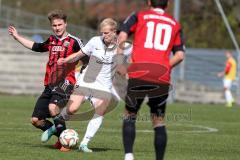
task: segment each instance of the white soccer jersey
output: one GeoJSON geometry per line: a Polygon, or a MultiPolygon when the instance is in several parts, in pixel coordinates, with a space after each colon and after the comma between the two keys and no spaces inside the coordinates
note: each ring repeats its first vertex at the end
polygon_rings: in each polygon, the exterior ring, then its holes
{"type": "MultiPolygon", "coordinates": [[[[116,54],[117,47],[113,45],[112,45],[107,48],[103,42],[101,36],[96,36],[91,39],[83,48],[81,48],[82,52],[90,57],[90,59],[87,67],[83,71],[81,75],[78,79],[77,84],[80,86],[92,89],[104,91],[111,93],[112,83],[113,78],[115,73],[116,66],[116,62],[113,61],[113,58],[116,54]]],[[[129,56],[130,55],[132,51],[132,47],[128,47],[128,48],[124,50],[124,55],[129,56]]]]}

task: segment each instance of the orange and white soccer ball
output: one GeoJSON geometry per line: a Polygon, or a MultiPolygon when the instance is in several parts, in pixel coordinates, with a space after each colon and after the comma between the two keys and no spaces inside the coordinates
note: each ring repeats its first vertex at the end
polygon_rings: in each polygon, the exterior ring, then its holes
{"type": "Polygon", "coordinates": [[[75,130],[71,129],[67,129],[65,130],[61,133],[59,138],[60,142],[61,143],[63,147],[68,148],[72,148],[76,146],[79,140],[79,138],[78,134],[75,130]]]}

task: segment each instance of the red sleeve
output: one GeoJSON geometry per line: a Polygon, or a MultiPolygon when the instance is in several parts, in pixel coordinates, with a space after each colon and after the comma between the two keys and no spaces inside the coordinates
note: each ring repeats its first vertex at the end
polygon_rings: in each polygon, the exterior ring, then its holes
{"type": "Polygon", "coordinates": [[[231,68],[231,63],[229,61],[226,63],[225,70],[225,74],[228,74],[231,68]]]}

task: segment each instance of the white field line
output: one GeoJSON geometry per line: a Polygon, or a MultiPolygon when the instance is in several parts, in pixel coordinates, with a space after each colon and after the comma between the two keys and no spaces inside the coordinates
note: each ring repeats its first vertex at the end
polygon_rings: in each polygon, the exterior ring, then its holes
{"type": "MultiPolygon", "coordinates": [[[[166,126],[177,126],[190,127],[194,129],[190,130],[178,130],[176,131],[168,129],[167,133],[168,132],[181,133],[211,133],[220,131],[216,128],[209,127],[207,126],[191,124],[171,124],[166,126]]],[[[30,126],[29,127],[31,128],[25,127],[10,127],[17,124],[15,123],[7,123],[7,124],[0,123],[0,126],[1,130],[15,130],[24,131],[35,130],[35,128],[31,126],[32,125],[25,123],[20,125],[30,126]],[[8,127],[5,127],[6,124],[8,127]]],[[[105,132],[116,133],[121,132],[121,129],[117,130],[118,129],[111,129],[103,128],[102,127],[101,132],[105,132]]],[[[137,129],[136,131],[139,133],[149,133],[153,132],[153,130],[145,129],[137,129]]],[[[77,130],[80,128],[74,128],[77,130]]],[[[37,129],[36,130],[37,132],[37,129]]]]}

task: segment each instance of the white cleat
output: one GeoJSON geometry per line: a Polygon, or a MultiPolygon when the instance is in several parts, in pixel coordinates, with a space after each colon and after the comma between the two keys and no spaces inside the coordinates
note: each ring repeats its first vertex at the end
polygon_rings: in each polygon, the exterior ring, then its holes
{"type": "Polygon", "coordinates": [[[79,150],[84,152],[87,153],[92,153],[93,151],[87,147],[87,145],[82,144],[79,146],[79,150]]]}

